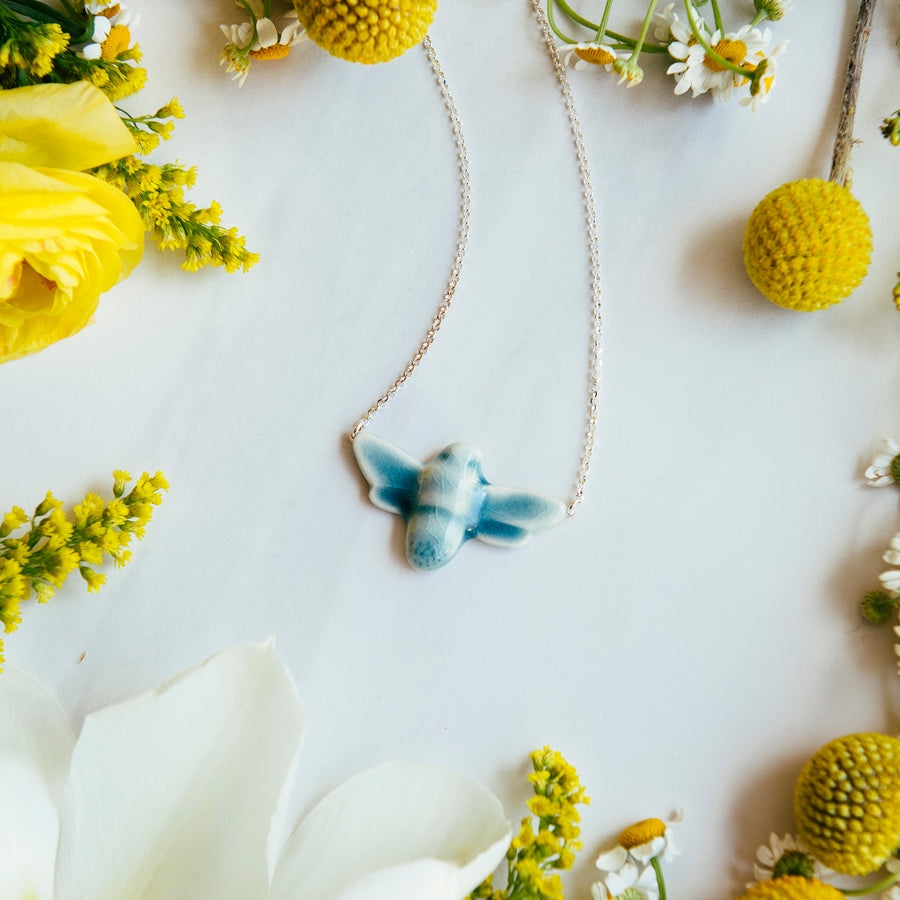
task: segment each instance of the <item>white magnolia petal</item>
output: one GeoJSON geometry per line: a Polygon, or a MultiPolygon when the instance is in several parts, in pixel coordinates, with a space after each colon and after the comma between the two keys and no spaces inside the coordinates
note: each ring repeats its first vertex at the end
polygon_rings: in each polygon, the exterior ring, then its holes
{"type": "Polygon", "coordinates": [[[391,762],[355,776],[325,797],[300,824],[283,849],[273,880],[271,900],[340,900],[383,897],[395,900],[419,900],[422,896],[460,900],[496,868],[503,858],[512,836],[500,802],[485,788],[452,771],[439,767],[391,762]],[[432,887],[422,892],[415,885],[428,883],[432,887]]]}
{"type": "Polygon", "coordinates": [[[602,852],[596,859],[595,864],[598,869],[605,871],[614,871],[620,869],[626,862],[628,858],[628,852],[622,846],[618,845],[608,851],[602,852]]]}
{"type": "Polygon", "coordinates": [[[24,758],[0,754],[0,848],[0,900],[53,900],[53,886],[55,862],[59,830],[59,815],[49,786],[38,767],[24,758]]]}
{"type": "Polygon", "coordinates": [[[57,877],[58,900],[97,896],[108,900],[197,900],[197,889],[217,900],[254,900],[265,897],[268,884],[267,846],[272,818],[299,746],[304,722],[293,683],[270,643],[227,649],[154,691],[88,716],[72,756],[71,789],[64,812],[57,877]]]}
{"type": "Polygon", "coordinates": [[[65,714],[55,697],[36,679],[12,667],[8,667],[0,676],[0,754],[20,756],[31,761],[54,787],[58,787],[67,774],[75,738],[65,714]]]}
{"type": "Polygon", "coordinates": [[[57,807],[74,743],[74,735],[62,709],[56,700],[39,682],[22,672],[10,667],[0,675],[0,848],[0,900],[18,900],[32,896],[39,900],[52,898],[53,875],[59,826],[57,807]]]}

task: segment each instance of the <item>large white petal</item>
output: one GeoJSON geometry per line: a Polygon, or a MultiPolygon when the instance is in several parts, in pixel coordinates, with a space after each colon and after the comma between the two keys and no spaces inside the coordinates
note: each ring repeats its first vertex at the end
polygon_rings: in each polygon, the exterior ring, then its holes
{"type": "Polygon", "coordinates": [[[389,763],[355,776],[324,798],[298,827],[283,850],[274,877],[271,900],[423,900],[460,900],[491,873],[503,858],[510,841],[510,828],[499,802],[487,789],[450,770],[426,765],[389,763]]]}
{"type": "Polygon", "coordinates": [[[63,711],[53,696],[34,679],[12,668],[0,674],[0,848],[0,900],[21,900],[26,897],[42,900],[51,900],[53,892],[53,876],[59,828],[57,805],[75,738],[63,711]]]}
{"type": "Polygon", "coordinates": [[[87,717],[72,758],[71,790],[65,806],[57,876],[57,900],[100,898],[104,900],[262,900],[267,894],[269,875],[266,852],[272,818],[299,746],[304,722],[292,680],[270,644],[239,647],[224,651],[158,689],[87,717]]]}

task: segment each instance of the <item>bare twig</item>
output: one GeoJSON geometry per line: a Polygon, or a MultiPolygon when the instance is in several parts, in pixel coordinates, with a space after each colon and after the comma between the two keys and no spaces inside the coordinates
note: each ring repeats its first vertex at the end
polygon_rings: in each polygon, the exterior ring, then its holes
{"type": "Polygon", "coordinates": [[[851,45],[840,117],[834,149],[830,180],[848,188],[851,179],[850,160],[853,143],[853,126],[857,103],[864,56],[871,29],[874,12],[877,0],[861,0],[851,45]]]}

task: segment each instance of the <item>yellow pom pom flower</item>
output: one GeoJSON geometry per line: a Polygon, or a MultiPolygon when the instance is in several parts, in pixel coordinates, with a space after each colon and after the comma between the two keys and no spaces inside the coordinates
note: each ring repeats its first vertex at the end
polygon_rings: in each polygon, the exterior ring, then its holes
{"type": "Polygon", "coordinates": [[[293,0],[299,20],[312,40],[333,55],[349,61],[370,64],[388,61],[400,55],[423,40],[433,19],[438,0],[293,0]]]}
{"type": "Polygon", "coordinates": [[[763,881],[754,885],[738,900],[845,900],[844,894],[836,888],[819,880],[796,875],[788,875],[774,879],[763,881]]]}
{"type": "Polygon", "coordinates": [[[72,84],[45,84],[0,91],[0,362],[33,353],[80,330],[90,321],[101,294],[129,273],[142,257],[144,227],[139,214],[124,193],[82,171],[136,151],[135,143],[110,102],[97,88],[83,82],[72,84]]]}
{"type": "Polygon", "coordinates": [[[795,788],[794,811],[799,836],[818,860],[838,872],[850,875],[865,875],[878,869],[900,845],[900,739],[879,734],[867,733],[850,735],[834,740],[820,749],[804,766],[795,788]]]}
{"type": "Polygon", "coordinates": [[[867,271],[872,251],[872,234],[867,215],[850,192],[836,183],[817,179],[809,179],[786,183],[768,194],[757,206],[749,218],[744,235],[743,248],[746,269],[751,279],[764,296],[776,304],[796,310],[811,311],[828,307],[847,297],[862,281],[867,271]]]}

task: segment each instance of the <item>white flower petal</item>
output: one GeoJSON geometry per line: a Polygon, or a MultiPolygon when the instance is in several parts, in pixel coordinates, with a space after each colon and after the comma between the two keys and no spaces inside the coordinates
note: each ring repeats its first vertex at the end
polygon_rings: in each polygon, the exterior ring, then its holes
{"type": "Polygon", "coordinates": [[[422,900],[460,900],[496,868],[508,848],[511,832],[499,801],[488,790],[452,771],[433,766],[389,763],[355,776],[325,797],[298,827],[284,847],[274,875],[270,900],[422,900]]]}
{"type": "Polygon", "coordinates": [[[292,681],[270,643],[227,649],[154,691],[88,716],[72,756],[70,796],[65,806],[57,872],[58,898],[102,897],[106,900],[197,900],[197,890],[217,900],[246,900],[265,896],[268,883],[267,844],[272,815],[297,752],[303,728],[303,717],[292,681]]]}
{"type": "Polygon", "coordinates": [[[595,862],[596,867],[603,871],[615,871],[621,868],[625,864],[628,859],[628,853],[626,849],[618,845],[608,851],[602,852],[597,858],[595,862]]]}
{"type": "Polygon", "coordinates": [[[74,736],[63,711],[53,696],[34,679],[9,667],[0,677],[0,848],[0,900],[22,900],[25,896],[37,900],[52,900],[54,868],[59,827],[58,804],[74,741],[74,736]]]}
{"type": "Polygon", "coordinates": [[[642,872],[635,863],[629,859],[616,871],[610,871],[603,880],[612,897],[616,897],[636,885],[642,872]]]}
{"type": "Polygon", "coordinates": [[[85,59],[99,59],[102,51],[102,46],[98,43],[89,43],[80,51],[80,55],[85,59]]]}
{"type": "Polygon", "coordinates": [[[666,846],[666,839],[660,836],[652,838],[649,842],[630,848],[631,855],[641,863],[647,863],[651,859],[659,855],[666,846]]]}
{"type": "Polygon", "coordinates": [[[254,46],[255,49],[271,46],[278,43],[278,31],[271,19],[263,17],[258,19],[257,24],[257,41],[254,46]]]}

